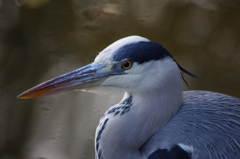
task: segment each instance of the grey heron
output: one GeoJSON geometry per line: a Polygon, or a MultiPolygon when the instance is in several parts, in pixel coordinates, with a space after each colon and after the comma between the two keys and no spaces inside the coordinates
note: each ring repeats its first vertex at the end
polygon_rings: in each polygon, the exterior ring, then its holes
{"type": "Polygon", "coordinates": [[[236,159],[240,158],[240,99],[230,96],[218,93],[206,91],[182,91],[182,76],[181,71],[193,76],[195,76],[179,65],[162,45],[139,36],[131,36],[118,40],[106,48],[95,58],[94,62],[90,64],[66,74],[52,79],[36,86],[22,93],[17,97],[23,99],[44,96],[76,89],[98,87],[116,87],[125,91],[124,97],[120,102],[109,109],[101,118],[96,130],[95,141],[95,147],[96,159],[236,159]]]}

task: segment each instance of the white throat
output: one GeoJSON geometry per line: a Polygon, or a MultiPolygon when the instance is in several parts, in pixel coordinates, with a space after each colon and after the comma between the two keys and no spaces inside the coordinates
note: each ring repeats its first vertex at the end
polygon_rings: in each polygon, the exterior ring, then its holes
{"type": "Polygon", "coordinates": [[[160,130],[163,126],[167,124],[171,118],[175,115],[181,106],[183,102],[181,84],[181,77],[180,72],[176,64],[174,65],[171,64],[172,68],[162,75],[162,72],[152,77],[160,79],[158,80],[154,79],[154,83],[156,86],[154,89],[137,92],[125,93],[124,97],[120,103],[110,108],[100,120],[100,123],[96,131],[95,145],[97,158],[102,157],[106,159],[112,158],[119,159],[144,159],[144,156],[142,156],[140,149],[153,134],[160,130]],[[162,77],[157,77],[157,75],[162,76],[168,80],[161,80],[162,77]],[[156,83],[157,80],[160,83],[156,83]]]}

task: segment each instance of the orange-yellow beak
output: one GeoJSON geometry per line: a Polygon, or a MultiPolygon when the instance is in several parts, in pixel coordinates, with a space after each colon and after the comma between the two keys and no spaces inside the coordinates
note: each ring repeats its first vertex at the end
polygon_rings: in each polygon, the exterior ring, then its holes
{"type": "Polygon", "coordinates": [[[42,83],[20,94],[17,98],[22,99],[34,98],[44,96],[50,95],[62,92],[89,87],[94,86],[101,85],[102,82],[107,78],[104,78],[110,75],[113,75],[110,70],[106,71],[106,69],[105,65],[100,64],[96,63],[92,63],[90,64],[78,69],[63,75],[52,79],[42,83]]]}

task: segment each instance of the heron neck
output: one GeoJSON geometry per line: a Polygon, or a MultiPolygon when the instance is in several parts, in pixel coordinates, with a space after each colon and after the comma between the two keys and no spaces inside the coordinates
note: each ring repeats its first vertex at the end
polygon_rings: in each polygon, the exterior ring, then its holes
{"type": "Polygon", "coordinates": [[[168,90],[167,90],[163,92],[162,91],[157,93],[155,92],[148,93],[144,94],[137,94],[133,95],[134,106],[136,106],[136,110],[133,112],[135,115],[134,117],[138,118],[137,117],[142,119],[142,124],[147,126],[150,129],[144,129],[147,130],[152,130],[152,131],[151,135],[167,124],[172,117],[176,114],[183,102],[182,91],[183,90],[172,92],[168,90]]]}
{"type": "MultiPolygon", "coordinates": [[[[110,110],[117,107],[122,106],[123,103],[128,104],[129,110],[124,113],[106,113],[100,121],[100,123],[104,124],[104,130],[102,125],[96,131],[102,131],[101,135],[101,139],[99,141],[98,150],[101,149],[101,152],[104,158],[112,158],[139,159],[143,159],[140,149],[143,144],[155,133],[161,129],[176,113],[182,104],[183,101],[182,96],[182,92],[181,88],[177,90],[166,89],[166,91],[154,91],[138,94],[133,94],[126,92],[122,101],[117,106],[110,108],[110,110]]],[[[97,133],[96,136],[97,139],[97,133]]]]}

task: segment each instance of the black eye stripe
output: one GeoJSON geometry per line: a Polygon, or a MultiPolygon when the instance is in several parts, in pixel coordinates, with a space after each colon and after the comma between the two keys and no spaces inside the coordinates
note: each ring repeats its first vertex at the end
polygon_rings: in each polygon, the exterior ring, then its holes
{"type": "Polygon", "coordinates": [[[156,60],[163,59],[166,57],[171,57],[171,56],[165,48],[161,45],[155,42],[145,42],[141,41],[141,42],[134,43],[125,45],[117,50],[117,51],[113,57],[113,61],[121,61],[125,59],[127,59],[135,62],[139,64],[141,64],[152,60],[156,60]]]}

